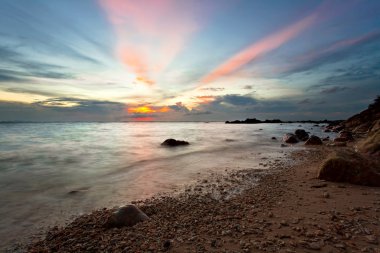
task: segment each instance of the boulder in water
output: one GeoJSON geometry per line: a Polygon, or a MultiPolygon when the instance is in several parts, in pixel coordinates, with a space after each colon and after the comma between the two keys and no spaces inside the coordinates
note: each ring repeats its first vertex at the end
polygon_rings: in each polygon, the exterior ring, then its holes
{"type": "Polygon", "coordinates": [[[190,143],[186,141],[180,140],[171,139],[167,139],[160,145],[172,147],[176,146],[180,146],[189,145],[190,143]]]}
{"type": "Polygon", "coordinates": [[[298,139],[304,141],[306,141],[309,137],[309,135],[305,130],[301,129],[297,129],[296,131],[295,129],[295,134],[298,139]]]}
{"type": "Polygon", "coordinates": [[[139,222],[145,221],[145,220],[149,219],[147,215],[134,205],[130,204],[119,208],[118,210],[111,214],[111,215],[108,219],[105,224],[105,227],[110,228],[117,227],[119,228],[125,226],[133,226],[139,222]]]}
{"type": "Polygon", "coordinates": [[[291,133],[286,133],[285,135],[284,133],[283,140],[284,142],[289,143],[298,143],[298,141],[296,135],[295,135],[291,133]]]}
{"type": "Polygon", "coordinates": [[[317,136],[313,135],[311,135],[307,141],[306,140],[305,145],[323,145],[323,143],[321,139],[317,136]]]}

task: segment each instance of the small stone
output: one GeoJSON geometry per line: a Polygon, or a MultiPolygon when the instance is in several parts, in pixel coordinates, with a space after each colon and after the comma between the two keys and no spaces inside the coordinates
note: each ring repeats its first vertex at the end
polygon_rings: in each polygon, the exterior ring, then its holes
{"type": "Polygon", "coordinates": [[[171,245],[171,241],[170,240],[166,240],[163,245],[163,247],[165,250],[169,249],[171,245]]]}
{"type": "Polygon", "coordinates": [[[311,188],[322,188],[327,187],[327,184],[325,183],[319,183],[321,184],[316,184],[311,186],[311,188]]]}
{"type": "Polygon", "coordinates": [[[314,250],[320,250],[323,245],[321,244],[323,243],[317,242],[310,242],[312,243],[308,243],[307,246],[309,249],[314,250]]]}
{"type": "Polygon", "coordinates": [[[145,220],[149,219],[147,215],[140,210],[137,206],[131,204],[119,208],[119,209],[110,215],[104,225],[105,227],[110,228],[118,227],[119,228],[125,226],[133,226],[139,222],[145,221],[145,220]]]}
{"type": "Polygon", "coordinates": [[[328,192],[324,192],[323,195],[324,198],[330,198],[330,194],[328,192]]]}
{"type": "Polygon", "coordinates": [[[335,244],[334,247],[336,248],[345,249],[345,245],[341,243],[337,243],[339,244],[335,244]]]}
{"type": "Polygon", "coordinates": [[[364,238],[366,238],[368,243],[377,245],[378,243],[378,238],[377,240],[376,236],[372,235],[368,235],[364,238]]]}

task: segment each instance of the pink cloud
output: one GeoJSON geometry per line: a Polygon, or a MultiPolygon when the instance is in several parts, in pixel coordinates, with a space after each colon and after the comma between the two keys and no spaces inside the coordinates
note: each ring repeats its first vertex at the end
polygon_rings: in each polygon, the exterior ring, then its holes
{"type": "Polygon", "coordinates": [[[118,39],[115,51],[121,62],[125,64],[129,70],[133,71],[136,75],[138,80],[148,80],[148,84],[154,83],[153,77],[163,71],[174,59],[183,48],[190,35],[197,29],[197,25],[190,16],[191,11],[187,7],[187,2],[172,0],[99,0],[100,5],[105,12],[116,33],[118,39]]]}
{"type": "Polygon", "coordinates": [[[294,23],[289,25],[278,31],[252,44],[246,48],[240,51],[202,78],[201,85],[203,85],[214,81],[219,78],[233,73],[243,66],[263,55],[281,46],[297,36],[308,28],[314,24],[319,20],[322,9],[326,9],[325,8],[324,4],[311,14],[300,20],[294,23]]]}

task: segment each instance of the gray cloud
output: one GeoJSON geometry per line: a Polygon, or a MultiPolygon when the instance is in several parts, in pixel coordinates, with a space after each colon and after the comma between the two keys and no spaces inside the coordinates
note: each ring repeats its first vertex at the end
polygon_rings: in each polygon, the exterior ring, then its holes
{"type": "Polygon", "coordinates": [[[372,56],[372,51],[377,51],[376,48],[378,49],[378,43],[380,40],[380,31],[376,31],[356,39],[346,40],[339,41],[332,44],[319,49],[313,50],[313,52],[318,52],[317,54],[311,53],[311,54],[289,60],[290,63],[281,70],[280,71],[279,76],[282,77],[301,72],[312,70],[324,65],[333,63],[338,62],[353,56],[353,55],[360,56],[372,56]]]}
{"type": "Polygon", "coordinates": [[[55,79],[71,79],[75,77],[73,74],[67,72],[67,71],[64,67],[56,65],[43,63],[30,60],[26,57],[19,53],[9,48],[4,46],[0,46],[0,56],[1,60],[0,67],[3,66],[0,70],[0,82],[14,81],[15,82],[23,82],[27,81],[32,77],[46,78],[55,79]]]}
{"type": "Polygon", "coordinates": [[[221,88],[217,87],[213,88],[212,87],[208,88],[203,88],[200,90],[211,91],[221,91],[225,90],[225,88],[221,88]]]}
{"type": "Polygon", "coordinates": [[[0,121],[41,121],[45,122],[80,121],[119,121],[126,116],[125,108],[124,104],[115,102],[69,98],[53,98],[42,101],[38,101],[32,104],[11,102],[5,101],[0,101],[0,121]],[[64,107],[68,102],[75,103],[77,106],[69,107],[64,107]]]}
{"type": "Polygon", "coordinates": [[[307,104],[311,103],[310,99],[306,98],[307,99],[304,99],[298,102],[298,104],[307,104]]]}
{"type": "Polygon", "coordinates": [[[346,87],[334,86],[336,87],[332,87],[324,89],[319,93],[324,94],[330,94],[335,93],[349,89],[346,87]]]}
{"type": "Polygon", "coordinates": [[[38,89],[26,88],[21,87],[19,88],[14,87],[12,88],[5,88],[4,91],[15,93],[26,94],[34,94],[39,95],[46,96],[50,97],[59,96],[59,94],[53,92],[37,90],[38,89]]]}
{"type": "Polygon", "coordinates": [[[185,114],[185,116],[189,116],[204,115],[209,115],[213,113],[209,111],[201,111],[194,109],[190,111],[185,114]]]}
{"type": "Polygon", "coordinates": [[[227,103],[232,105],[241,106],[253,105],[257,104],[257,100],[252,97],[248,96],[237,95],[231,94],[232,95],[228,95],[222,96],[217,98],[213,103],[223,103],[221,102],[227,103]]]}
{"type": "Polygon", "coordinates": [[[52,98],[45,100],[39,101],[32,104],[44,107],[48,107],[54,110],[75,111],[95,112],[99,113],[116,110],[121,111],[125,109],[125,104],[116,102],[104,101],[94,100],[90,100],[74,98],[58,98],[52,98]],[[77,105],[70,107],[64,107],[68,103],[74,103],[77,105]]]}

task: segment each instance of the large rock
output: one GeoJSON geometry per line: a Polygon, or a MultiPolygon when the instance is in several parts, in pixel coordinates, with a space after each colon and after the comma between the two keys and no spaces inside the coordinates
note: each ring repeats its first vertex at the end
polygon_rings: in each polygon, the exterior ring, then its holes
{"type": "Polygon", "coordinates": [[[189,145],[189,142],[180,140],[171,139],[167,139],[160,145],[174,147],[174,146],[178,146],[189,145]]]}
{"type": "Polygon", "coordinates": [[[291,133],[286,133],[285,135],[284,133],[283,140],[284,142],[289,143],[298,143],[298,141],[296,135],[295,135],[291,133]]]}
{"type": "Polygon", "coordinates": [[[370,131],[367,137],[358,144],[358,147],[361,152],[380,157],[380,120],[378,120],[374,125],[370,131]]]}
{"type": "Polygon", "coordinates": [[[360,133],[369,131],[374,122],[380,119],[380,96],[377,96],[373,103],[369,105],[367,109],[351,117],[342,123],[344,126],[346,130],[350,130],[354,132],[355,133],[360,133]]]}
{"type": "Polygon", "coordinates": [[[339,138],[344,138],[348,141],[353,141],[354,139],[352,133],[349,131],[343,130],[339,132],[338,137],[339,138]]]}
{"type": "Polygon", "coordinates": [[[118,227],[119,228],[125,226],[133,226],[138,223],[146,220],[149,219],[147,215],[140,210],[139,208],[134,205],[125,205],[127,206],[120,207],[118,210],[111,214],[111,215],[106,222],[105,225],[108,228],[118,227]]]}
{"type": "Polygon", "coordinates": [[[371,186],[380,186],[380,174],[377,172],[379,168],[375,164],[356,153],[350,152],[340,152],[329,156],[324,162],[321,167],[318,173],[318,178],[329,181],[340,182],[345,182],[355,184],[371,186]]]}
{"type": "Polygon", "coordinates": [[[296,137],[300,140],[302,141],[306,141],[309,137],[309,135],[305,130],[301,129],[296,129],[295,132],[296,137]]]}
{"type": "Polygon", "coordinates": [[[321,139],[317,136],[313,135],[311,135],[307,141],[306,140],[305,145],[323,145],[323,143],[321,139]]]}

